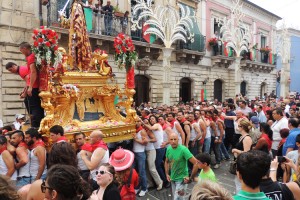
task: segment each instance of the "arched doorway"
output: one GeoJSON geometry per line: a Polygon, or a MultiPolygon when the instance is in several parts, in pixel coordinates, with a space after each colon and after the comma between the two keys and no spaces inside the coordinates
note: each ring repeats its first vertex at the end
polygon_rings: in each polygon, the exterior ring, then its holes
{"type": "Polygon", "coordinates": [[[134,100],[137,106],[141,105],[141,103],[150,101],[149,100],[149,78],[143,75],[136,75],[135,78],[135,90],[136,92],[134,96],[134,100]]]}
{"type": "Polygon", "coordinates": [[[218,79],[214,81],[214,99],[218,99],[219,102],[222,102],[223,94],[223,84],[222,80],[218,79]]]}
{"type": "Polygon", "coordinates": [[[245,81],[242,81],[241,84],[240,88],[240,92],[242,95],[243,96],[247,95],[246,94],[246,85],[247,85],[245,81]]]}
{"type": "Polygon", "coordinates": [[[260,94],[260,98],[263,98],[265,93],[267,92],[267,87],[265,82],[263,82],[261,83],[260,94]]]}
{"type": "Polygon", "coordinates": [[[191,83],[192,83],[190,79],[188,78],[182,78],[180,81],[180,89],[179,93],[181,98],[182,96],[182,101],[185,102],[187,102],[191,100],[191,83]]]}

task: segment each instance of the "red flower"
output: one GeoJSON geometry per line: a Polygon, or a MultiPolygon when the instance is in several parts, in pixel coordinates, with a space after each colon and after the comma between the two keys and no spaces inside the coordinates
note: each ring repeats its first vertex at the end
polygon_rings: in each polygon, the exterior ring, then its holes
{"type": "Polygon", "coordinates": [[[124,46],[121,47],[123,52],[126,53],[127,51],[126,47],[124,46]]]}
{"type": "Polygon", "coordinates": [[[54,48],[53,48],[55,51],[58,50],[58,46],[56,46],[58,45],[54,46],[54,48]]]}
{"type": "Polygon", "coordinates": [[[41,33],[42,31],[42,35],[43,33],[44,35],[48,32],[44,29],[42,29],[41,33]]]}
{"type": "Polygon", "coordinates": [[[48,48],[49,47],[51,46],[50,42],[46,42],[45,44],[48,48]]]}
{"type": "Polygon", "coordinates": [[[33,31],[34,35],[38,35],[39,31],[39,30],[36,29],[33,31]]]}
{"type": "Polygon", "coordinates": [[[40,26],[40,29],[44,29],[44,26],[40,26]]]}
{"type": "Polygon", "coordinates": [[[34,46],[37,47],[38,46],[38,42],[36,41],[34,41],[34,46]]]}
{"type": "Polygon", "coordinates": [[[116,48],[116,50],[115,50],[117,54],[120,54],[120,50],[116,48]]]}
{"type": "Polygon", "coordinates": [[[42,38],[38,38],[38,42],[42,43],[43,41],[44,43],[44,39],[42,38]]]}
{"type": "Polygon", "coordinates": [[[121,38],[122,41],[125,37],[126,36],[122,33],[121,33],[117,36],[121,38]]]}
{"type": "Polygon", "coordinates": [[[57,43],[56,42],[56,40],[53,39],[49,41],[52,43],[53,44],[57,43]]]}

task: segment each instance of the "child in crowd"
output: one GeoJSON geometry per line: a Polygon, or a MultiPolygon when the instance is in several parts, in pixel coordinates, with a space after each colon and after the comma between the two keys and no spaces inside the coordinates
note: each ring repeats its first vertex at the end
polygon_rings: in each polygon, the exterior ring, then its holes
{"type": "Polygon", "coordinates": [[[217,180],[213,171],[210,166],[211,160],[210,155],[206,153],[201,153],[196,156],[196,159],[199,161],[196,166],[198,171],[198,169],[201,169],[201,171],[198,177],[198,180],[195,180],[199,183],[205,180],[208,180],[213,182],[217,182],[217,180]]]}

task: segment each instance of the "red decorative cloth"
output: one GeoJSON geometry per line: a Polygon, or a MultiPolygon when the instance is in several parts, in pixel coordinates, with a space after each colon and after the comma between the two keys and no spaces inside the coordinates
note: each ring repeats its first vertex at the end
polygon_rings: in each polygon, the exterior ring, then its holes
{"type": "Polygon", "coordinates": [[[45,147],[45,143],[40,139],[38,140],[31,146],[30,147],[31,150],[39,146],[45,147]]]}
{"type": "Polygon", "coordinates": [[[87,143],[86,142],[83,146],[82,144],[81,150],[90,151],[88,152],[93,152],[93,149],[91,144],[87,143]]]}
{"type": "Polygon", "coordinates": [[[134,72],[134,67],[133,65],[127,73],[126,75],[127,87],[127,88],[132,89],[136,88],[135,87],[134,72]]]}
{"type": "Polygon", "coordinates": [[[59,137],[56,143],[63,142],[68,142],[68,140],[65,136],[61,136],[60,139],[59,137]]]}
{"type": "Polygon", "coordinates": [[[176,121],[174,118],[171,122],[169,122],[172,129],[173,129],[174,126],[176,121]]]}
{"type": "Polygon", "coordinates": [[[7,150],[6,144],[1,150],[0,148],[0,156],[3,152],[3,151],[7,150]]]}
{"type": "Polygon", "coordinates": [[[28,148],[28,145],[24,142],[20,142],[18,146],[19,147],[23,147],[28,148]]]}
{"type": "Polygon", "coordinates": [[[137,128],[136,129],[136,133],[137,133],[142,130],[145,129],[141,126],[137,128]]]}
{"type": "Polygon", "coordinates": [[[99,149],[99,147],[104,149],[107,150],[108,148],[105,142],[101,140],[101,141],[94,143],[96,144],[91,144],[92,148],[92,151],[95,151],[98,147],[99,149]]]}
{"type": "Polygon", "coordinates": [[[48,77],[49,79],[48,72],[49,74],[48,70],[48,66],[47,65],[43,65],[39,71],[39,89],[40,91],[44,91],[48,90],[48,77]]]}
{"type": "Polygon", "coordinates": [[[166,123],[165,122],[162,126],[163,130],[167,129],[165,128],[171,127],[166,123]]]}

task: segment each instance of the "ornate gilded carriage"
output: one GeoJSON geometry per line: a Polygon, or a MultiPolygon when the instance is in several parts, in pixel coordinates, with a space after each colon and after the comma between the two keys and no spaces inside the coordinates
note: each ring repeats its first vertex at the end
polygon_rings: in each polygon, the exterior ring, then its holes
{"type": "MultiPolygon", "coordinates": [[[[112,70],[107,61],[108,56],[105,51],[98,49],[92,53],[83,13],[80,4],[74,1],[70,19],[69,42],[69,54],[62,48],[54,48],[54,54],[61,56],[61,61],[51,70],[49,65],[43,65],[39,71],[40,75],[40,95],[46,115],[41,122],[39,131],[47,138],[49,135],[49,129],[54,125],[60,125],[64,128],[66,137],[71,141],[73,140],[73,133],[81,131],[88,135],[94,130],[102,130],[105,142],[113,142],[132,138],[132,134],[135,133],[135,122],[136,114],[135,110],[131,108],[133,101],[133,95],[135,94],[134,83],[130,86],[125,82],[125,88],[121,88],[114,80],[112,70]],[[122,111],[125,115],[120,115],[122,111]]],[[[40,41],[38,37],[45,39],[48,37],[55,38],[54,30],[35,30],[36,34],[35,38],[37,47],[41,46],[47,43],[40,41]]],[[[55,47],[55,41],[49,40],[53,45],[50,47],[55,47]]]]}

